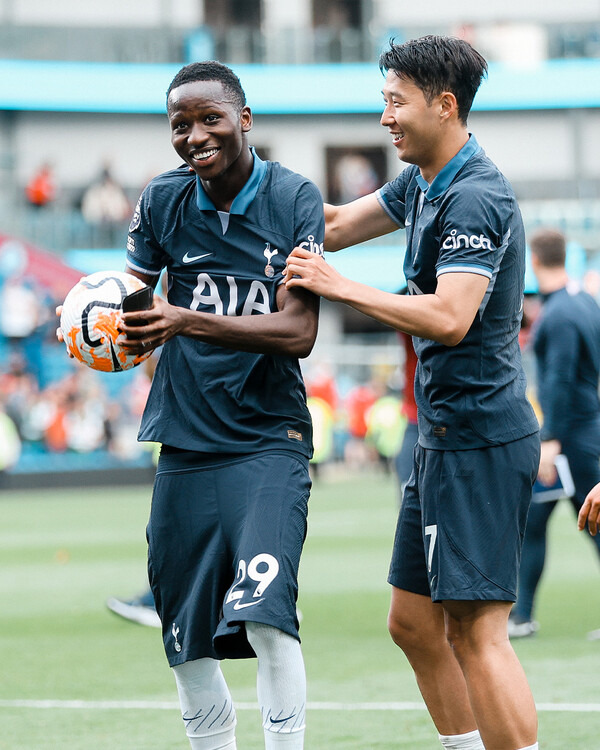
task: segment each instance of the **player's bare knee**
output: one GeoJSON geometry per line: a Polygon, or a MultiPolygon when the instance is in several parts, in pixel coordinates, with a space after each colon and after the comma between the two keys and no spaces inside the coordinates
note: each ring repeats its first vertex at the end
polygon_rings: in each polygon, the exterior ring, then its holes
{"type": "Polygon", "coordinates": [[[490,645],[485,640],[481,642],[481,636],[468,627],[461,626],[461,622],[450,621],[446,623],[445,634],[445,638],[459,664],[464,664],[470,655],[479,654],[490,645]]]}
{"type": "Polygon", "coordinates": [[[422,632],[409,617],[403,617],[390,612],[388,616],[388,630],[394,643],[404,651],[410,650],[422,647],[422,632]]]}
{"type": "Polygon", "coordinates": [[[460,663],[465,647],[464,639],[461,636],[460,630],[452,627],[447,627],[445,633],[446,640],[452,651],[460,663]]]}

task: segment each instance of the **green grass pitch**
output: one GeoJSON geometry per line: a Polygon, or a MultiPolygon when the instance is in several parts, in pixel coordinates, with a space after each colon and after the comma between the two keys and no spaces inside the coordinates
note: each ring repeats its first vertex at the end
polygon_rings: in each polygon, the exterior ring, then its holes
{"type": "MultiPolygon", "coordinates": [[[[168,750],[188,747],[176,705],[175,683],[165,660],[158,631],[122,621],[107,611],[103,602],[111,595],[128,596],[145,588],[145,531],[151,488],[145,487],[0,493],[0,632],[2,676],[0,683],[0,748],[8,750],[168,750]]],[[[386,576],[395,522],[397,498],[393,477],[364,473],[340,478],[324,477],[315,482],[310,505],[309,533],[301,568],[302,639],[310,692],[306,750],[423,750],[439,748],[437,735],[424,709],[409,666],[387,635],[386,622],[389,594],[386,576]]],[[[536,637],[515,643],[539,706],[540,750],[598,750],[600,641],[586,641],[586,632],[600,627],[599,565],[591,544],[576,529],[572,509],[562,502],[552,518],[547,566],[539,595],[537,616],[542,628],[536,637]]],[[[260,750],[263,746],[255,694],[255,662],[227,662],[224,668],[238,708],[238,747],[242,750],[260,750]]]]}

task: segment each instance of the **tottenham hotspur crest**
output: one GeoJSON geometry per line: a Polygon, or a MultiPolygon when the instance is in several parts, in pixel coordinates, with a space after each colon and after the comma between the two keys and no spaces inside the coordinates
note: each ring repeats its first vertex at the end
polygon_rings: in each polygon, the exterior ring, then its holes
{"type": "Polygon", "coordinates": [[[264,255],[267,260],[267,264],[264,270],[266,277],[272,278],[275,272],[274,268],[271,264],[271,259],[273,256],[278,254],[278,250],[274,249],[272,252],[270,248],[270,243],[266,242],[266,247],[264,251],[264,255]]]}
{"type": "Polygon", "coordinates": [[[173,622],[172,627],[172,632],[171,630],[174,640],[174,645],[175,651],[180,652],[181,652],[182,648],[178,640],[178,635],[180,631],[175,622],[173,622]]]}

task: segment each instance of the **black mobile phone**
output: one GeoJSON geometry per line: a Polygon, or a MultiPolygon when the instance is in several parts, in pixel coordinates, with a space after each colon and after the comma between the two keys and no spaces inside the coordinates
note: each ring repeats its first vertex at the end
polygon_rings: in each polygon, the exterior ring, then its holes
{"type": "Polygon", "coordinates": [[[150,309],[153,304],[153,288],[149,286],[146,286],[141,289],[129,294],[123,299],[122,306],[123,312],[132,312],[150,309]]]}

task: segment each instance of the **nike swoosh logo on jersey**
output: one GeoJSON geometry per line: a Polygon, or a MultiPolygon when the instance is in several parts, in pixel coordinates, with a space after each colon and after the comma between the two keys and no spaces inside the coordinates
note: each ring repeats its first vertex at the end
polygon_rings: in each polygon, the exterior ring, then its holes
{"type": "Polygon", "coordinates": [[[249,607],[254,606],[263,601],[264,601],[264,597],[255,601],[247,603],[242,603],[238,601],[235,602],[233,606],[234,610],[238,610],[249,607]]]}
{"type": "Polygon", "coordinates": [[[189,256],[188,252],[182,257],[182,262],[187,264],[195,261],[209,256],[213,254],[212,253],[208,253],[196,256],[189,256]]]}

